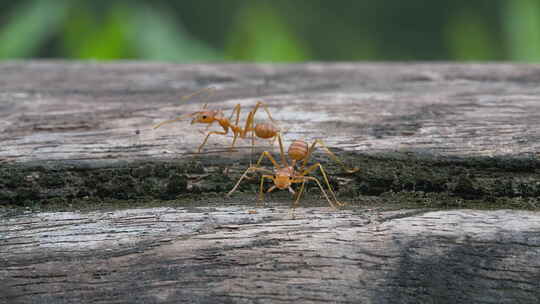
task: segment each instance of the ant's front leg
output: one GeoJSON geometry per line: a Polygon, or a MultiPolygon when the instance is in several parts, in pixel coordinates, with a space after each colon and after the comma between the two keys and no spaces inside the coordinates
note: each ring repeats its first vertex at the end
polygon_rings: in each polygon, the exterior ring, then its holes
{"type": "Polygon", "coordinates": [[[249,166],[245,171],[235,185],[227,194],[227,196],[229,196],[236,191],[236,190],[242,181],[242,180],[246,179],[249,172],[253,172],[260,171],[258,172],[268,173],[272,174],[273,172],[269,170],[266,169],[253,166],[249,166]]]}
{"type": "Polygon", "coordinates": [[[208,131],[215,121],[211,121],[213,122],[209,123],[207,127],[203,130],[199,130],[199,133],[203,134],[207,134],[208,131]]]}
{"type": "Polygon", "coordinates": [[[228,134],[228,130],[222,132],[216,131],[212,131],[208,133],[203,142],[199,147],[198,149],[198,153],[201,153],[201,151],[204,146],[208,140],[208,139],[212,134],[221,135],[226,135],[228,134]]]}
{"type": "MultiPolygon", "coordinates": [[[[261,177],[259,191],[259,196],[257,204],[258,205],[262,204],[262,203],[264,200],[264,181],[265,179],[269,179],[273,181],[273,176],[271,175],[262,175],[261,177]]],[[[275,185],[268,190],[269,193],[275,189],[275,185]]]]}

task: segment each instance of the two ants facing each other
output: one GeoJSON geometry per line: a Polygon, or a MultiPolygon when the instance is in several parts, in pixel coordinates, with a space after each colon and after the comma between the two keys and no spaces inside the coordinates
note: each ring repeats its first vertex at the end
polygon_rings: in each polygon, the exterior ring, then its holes
{"type": "MultiPolygon", "coordinates": [[[[153,127],[156,129],[166,124],[182,120],[189,117],[193,118],[190,124],[207,124],[206,132],[216,121],[224,131],[209,131],[198,149],[199,154],[211,135],[227,135],[231,129],[233,136],[233,140],[230,149],[233,149],[238,138],[245,138],[251,133],[253,150],[255,137],[274,140],[278,138],[280,149],[281,166],[268,151],[264,151],[260,156],[255,166],[248,167],[228,195],[234,193],[242,181],[251,172],[258,172],[262,173],[259,190],[259,201],[263,201],[265,190],[263,188],[265,179],[271,180],[274,185],[265,192],[269,192],[278,189],[286,189],[296,196],[293,206],[293,210],[297,206],[305,188],[305,183],[309,181],[315,181],[331,207],[334,208],[345,205],[338,200],[331,186],[323,166],[319,163],[307,166],[308,161],[317,145],[321,146],[326,153],[348,173],[353,173],[359,170],[358,168],[349,168],[331,152],[321,140],[316,140],[309,146],[304,140],[296,140],[290,146],[287,154],[290,160],[285,155],[280,131],[265,103],[259,101],[249,113],[243,128],[239,125],[241,105],[237,103],[228,119],[221,110],[210,110],[205,103],[202,109],[179,117],[175,119],[164,121],[153,127]],[[260,123],[255,125],[254,120],[255,115],[261,105],[272,123],[260,123]],[[311,174],[319,168],[332,199],[327,194],[319,180],[311,174]],[[274,171],[260,167],[264,158],[269,159],[274,167],[274,171]],[[300,189],[296,193],[292,188],[292,184],[301,183],[300,189]]],[[[186,99],[205,91],[213,92],[213,88],[207,88],[196,92],[183,98],[186,99]]]]}

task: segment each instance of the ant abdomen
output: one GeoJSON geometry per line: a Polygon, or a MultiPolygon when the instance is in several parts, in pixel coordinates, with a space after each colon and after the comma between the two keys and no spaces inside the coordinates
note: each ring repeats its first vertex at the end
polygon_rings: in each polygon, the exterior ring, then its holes
{"type": "Polygon", "coordinates": [[[292,159],[299,161],[303,160],[307,155],[308,151],[308,146],[306,142],[302,140],[295,140],[289,147],[288,152],[288,156],[292,159]]]}
{"type": "Polygon", "coordinates": [[[274,137],[278,134],[279,130],[279,129],[272,124],[268,123],[261,123],[256,125],[254,129],[255,133],[256,136],[263,139],[269,139],[274,137]]]}

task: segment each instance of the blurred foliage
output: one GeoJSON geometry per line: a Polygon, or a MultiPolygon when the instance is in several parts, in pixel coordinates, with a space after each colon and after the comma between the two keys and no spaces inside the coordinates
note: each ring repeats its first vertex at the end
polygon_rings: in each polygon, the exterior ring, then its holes
{"type": "Polygon", "coordinates": [[[260,1],[254,1],[236,13],[235,21],[230,32],[225,49],[228,59],[248,58],[257,61],[265,60],[272,61],[302,61],[310,58],[308,49],[306,45],[281,16],[268,2],[260,1]]]}
{"type": "Polygon", "coordinates": [[[97,0],[24,0],[16,1],[0,0],[0,59],[27,58],[59,58],[104,60],[119,59],[137,59],[179,62],[208,61],[255,61],[410,60],[493,60],[540,61],[540,0],[478,0],[474,1],[456,0],[412,0],[406,1],[384,0],[203,0],[154,1],[132,0],[115,1],[97,0]]]}
{"type": "Polygon", "coordinates": [[[521,0],[519,1],[508,1],[504,3],[504,20],[508,38],[509,54],[509,59],[523,61],[540,61],[540,1],[536,0],[521,0]]]}

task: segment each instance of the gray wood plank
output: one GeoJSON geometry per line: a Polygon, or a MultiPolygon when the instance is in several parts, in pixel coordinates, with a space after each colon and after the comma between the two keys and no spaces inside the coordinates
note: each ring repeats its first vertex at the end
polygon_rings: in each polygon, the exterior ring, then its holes
{"type": "MultiPolygon", "coordinates": [[[[186,65],[130,63],[93,64],[42,62],[0,63],[3,74],[0,84],[2,146],[0,157],[18,161],[86,159],[134,159],[161,156],[180,156],[194,150],[203,138],[189,123],[178,123],[153,131],[151,127],[161,121],[201,108],[201,99],[196,99],[183,103],[179,97],[206,86],[216,86],[217,92],[211,99],[211,107],[229,111],[238,103],[242,104],[244,113],[259,100],[266,101],[275,117],[288,131],[285,137],[289,143],[294,138],[323,138],[333,147],[367,153],[386,151],[413,151],[445,156],[464,156],[537,155],[540,143],[540,104],[538,100],[540,67],[535,65],[488,64],[355,64],[351,63],[279,65],[202,65],[186,65]]],[[[224,148],[231,138],[212,138],[208,148],[224,148]]],[[[265,120],[261,112],[258,119],[265,120]]]]}
{"type": "Polygon", "coordinates": [[[288,209],[281,206],[257,209],[257,214],[248,213],[249,207],[133,209],[107,212],[40,213],[3,218],[0,229],[3,240],[0,244],[0,277],[3,286],[0,295],[6,303],[275,303],[280,302],[325,303],[537,303],[540,299],[540,218],[538,213],[503,210],[497,211],[478,211],[464,210],[429,212],[421,210],[382,212],[366,209],[336,212],[321,208],[298,209],[296,220],[288,217],[288,209]]]}

